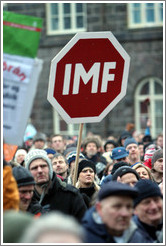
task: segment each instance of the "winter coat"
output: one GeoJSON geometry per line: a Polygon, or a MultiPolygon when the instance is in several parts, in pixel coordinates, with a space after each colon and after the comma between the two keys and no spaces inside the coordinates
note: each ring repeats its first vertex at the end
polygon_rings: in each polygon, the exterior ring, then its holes
{"type": "Polygon", "coordinates": [[[36,190],[34,191],[33,200],[38,200],[43,207],[49,211],[53,210],[57,210],[62,212],[63,213],[74,216],[79,222],[81,220],[87,208],[81,195],[78,189],[77,189],[73,186],[69,185],[57,178],[55,173],[53,173],[52,183],[51,184],[46,194],[42,194],[42,198],[36,190]]]}
{"type": "Polygon", "coordinates": [[[40,216],[40,215],[45,213],[48,211],[46,210],[40,205],[38,201],[36,201],[32,200],[27,210],[27,212],[31,213],[31,214],[40,216]]]}
{"type": "Polygon", "coordinates": [[[85,188],[79,188],[79,190],[81,194],[82,195],[86,205],[87,205],[88,209],[90,206],[90,205],[92,198],[95,193],[97,193],[96,189],[95,191],[94,183],[91,187],[85,188]]]}
{"type": "Polygon", "coordinates": [[[157,233],[162,230],[162,223],[158,225],[158,227],[157,228],[153,226],[148,225],[144,223],[139,220],[138,216],[134,215],[132,219],[133,219],[133,220],[136,224],[138,228],[138,229],[143,236],[147,238],[147,240],[151,240],[152,244],[154,241],[155,240],[157,240],[157,233]]]}
{"type": "Polygon", "coordinates": [[[9,165],[4,161],[3,172],[3,210],[14,209],[18,211],[19,209],[19,193],[16,181],[12,173],[12,167],[9,165]]]}
{"type": "MultiPolygon", "coordinates": [[[[91,207],[85,214],[82,220],[82,224],[85,230],[86,236],[86,243],[116,243],[116,242],[113,237],[113,236],[108,233],[105,225],[102,221],[100,216],[98,214],[95,209],[95,207],[91,207]]],[[[137,229],[137,227],[135,223],[131,220],[130,226],[129,227],[125,232],[124,240],[123,243],[147,243],[150,242],[145,239],[137,229]]]]}
{"type": "Polygon", "coordinates": [[[101,186],[102,186],[108,182],[110,182],[112,179],[112,174],[107,175],[103,180],[102,179],[101,186]]]}

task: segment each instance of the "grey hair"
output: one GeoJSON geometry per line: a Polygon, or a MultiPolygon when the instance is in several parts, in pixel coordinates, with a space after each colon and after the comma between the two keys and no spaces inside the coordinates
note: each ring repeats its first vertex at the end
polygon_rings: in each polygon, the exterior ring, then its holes
{"type": "Polygon", "coordinates": [[[36,243],[38,239],[44,232],[51,231],[55,231],[55,233],[57,233],[66,232],[76,236],[77,237],[83,242],[84,238],[84,230],[82,226],[77,222],[75,218],[69,215],[64,214],[58,211],[58,212],[53,211],[51,212],[43,215],[37,219],[36,219],[27,227],[19,241],[19,243],[36,243]]]}

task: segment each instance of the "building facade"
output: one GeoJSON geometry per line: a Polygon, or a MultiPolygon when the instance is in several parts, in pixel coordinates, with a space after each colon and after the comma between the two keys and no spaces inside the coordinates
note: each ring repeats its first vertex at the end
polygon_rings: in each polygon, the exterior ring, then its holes
{"type": "Polygon", "coordinates": [[[161,133],[163,129],[163,1],[150,2],[148,1],[144,3],[113,3],[109,2],[83,3],[78,2],[64,3],[57,2],[43,3],[8,3],[5,7],[6,10],[22,14],[35,16],[43,18],[43,26],[38,53],[38,58],[43,60],[43,69],[39,80],[38,87],[31,115],[31,121],[38,131],[44,132],[49,136],[55,133],[61,133],[65,135],[78,135],[79,124],[66,124],[60,116],[47,100],[47,94],[51,61],[76,33],[81,31],[92,32],[111,31],[129,55],[131,59],[128,82],[127,94],[105,118],[100,123],[87,123],[84,127],[84,135],[88,132],[92,132],[106,138],[110,135],[118,137],[125,128],[127,123],[135,123],[135,129],[139,132],[144,132],[146,125],[147,119],[150,118],[152,123],[151,130],[152,137],[156,138],[157,134],[161,133]]]}

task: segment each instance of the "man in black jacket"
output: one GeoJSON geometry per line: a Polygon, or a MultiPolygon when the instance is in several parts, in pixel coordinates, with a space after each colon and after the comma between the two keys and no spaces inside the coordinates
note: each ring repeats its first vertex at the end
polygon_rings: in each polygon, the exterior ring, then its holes
{"type": "Polygon", "coordinates": [[[69,185],[57,178],[56,174],[53,171],[51,161],[48,157],[46,152],[44,150],[36,149],[29,152],[26,157],[25,162],[25,168],[29,169],[34,178],[36,183],[35,188],[33,199],[38,200],[43,207],[49,211],[58,210],[66,214],[74,216],[77,220],[81,220],[87,208],[81,195],[77,189],[73,186],[69,185]]]}

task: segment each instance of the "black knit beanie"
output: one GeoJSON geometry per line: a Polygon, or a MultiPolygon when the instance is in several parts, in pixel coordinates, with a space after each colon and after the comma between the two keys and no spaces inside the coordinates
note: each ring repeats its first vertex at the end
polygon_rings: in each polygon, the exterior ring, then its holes
{"type": "Polygon", "coordinates": [[[77,178],[78,178],[80,173],[84,168],[89,167],[92,169],[93,169],[93,170],[96,175],[96,167],[95,165],[92,161],[88,160],[84,160],[86,159],[82,160],[79,162],[78,171],[77,178]]]}
{"type": "Polygon", "coordinates": [[[126,162],[121,161],[116,163],[113,165],[113,167],[111,173],[113,175],[117,169],[123,166],[130,166],[128,167],[132,166],[130,164],[126,162]]]}
{"type": "Polygon", "coordinates": [[[150,180],[146,179],[140,179],[136,184],[135,186],[138,190],[139,191],[139,195],[134,201],[134,207],[136,207],[143,199],[151,197],[158,197],[158,196],[162,198],[163,197],[160,189],[157,183],[154,182],[150,180]]]}
{"type": "Polygon", "coordinates": [[[12,171],[13,175],[16,180],[18,188],[19,187],[29,185],[35,185],[35,182],[33,177],[29,170],[28,170],[22,166],[16,166],[18,167],[14,167],[12,171]]]}
{"type": "Polygon", "coordinates": [[[136,177],[138,181],[140,179],[139,175],[135,170],[135,169],[130,168],[132,167],[126,166],[121,166],[123,167],[119,167],[112,176],[112,181],[116,181],[119,175],[119,177],[121,177],[126,174],[129,173],[133,173],[136,177]]]}

